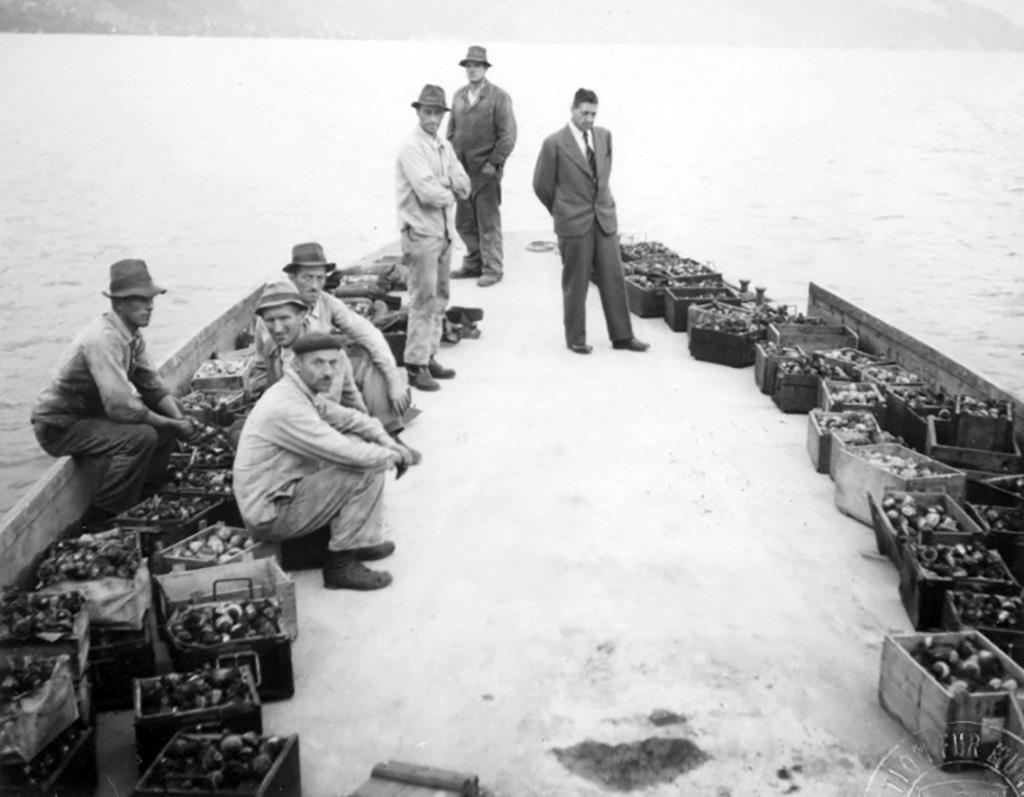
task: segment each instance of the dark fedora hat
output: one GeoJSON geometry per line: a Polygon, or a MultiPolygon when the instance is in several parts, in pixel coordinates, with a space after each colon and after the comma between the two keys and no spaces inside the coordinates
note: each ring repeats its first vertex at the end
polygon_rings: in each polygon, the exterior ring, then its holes
{"type": "Polygon", "coordinates": [[[320,332],[313,332],[302,335],[293,345],[292,352],[297,355],[316,351],[327,350],[339,350],[343,348],[343,340],[338,336],[320,332]]]}
{"type": "Polygon", "coordinates": [[[411,103],[412,107],[418,109],[421,107],[436,107],[446,111],[450,110],[447,105],[444,89],[439,86],[431,84],[426,84],[422,89],[418,100],[411,103]]]}
{"type": "Polygon", "coordinates": [[[125,259],[113,263],[110,267],[110,290],[101,292],[109,298],[118,298],[135,297],[152,298],[159,294],[163,294],[167,290],[154,284],[145,262],[138,259],[125,259]]]}
{"type": "Polygon", "coordinates": [[[468,48],[467,54],[463,60],[459,62],[459,66],[465,67],[468,63],[473,62],[480,63],[489,68],[491,65],[487,58],[486,48],[478,45],[473,45],[468,48]]]}
{"type": "Polygon", "coordinates": [[[322,246],[315,242],[294,245],[292,251],[292,261],[283,267],[283,271],[288,272],[304,267],[325,267],[327,272],[333,271],[336,267],[335,263],[327,261],[322,246]]]}

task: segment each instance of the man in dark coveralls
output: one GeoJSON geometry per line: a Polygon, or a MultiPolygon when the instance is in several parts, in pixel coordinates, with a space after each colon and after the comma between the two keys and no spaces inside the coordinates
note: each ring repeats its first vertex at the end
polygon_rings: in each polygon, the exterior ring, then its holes
{"type": "Polygon", "coordinates": [[[500,211],[501,197],[501,183],[505,162],[515,147],[517,131],[510,95],[487,80],[486,74],[491,65],[484,47],[470,46],[466,56],[460,63],[466,70],[468,84],[455,92],[447,130],[447,137],[471,181],[470,196],[457,200],[456,229],[467,249],[462,268],[451,273],[452,278],[476,277],[478,286],[487,287],[495,284],[503,278],[503,246],[500,211]]]}
{"type": "Polygon", "coordinates": [[[144,486],[157,486],[166,468],[175,437],[188,438],[197,432],[192,420],[186,417],[159,377],[146,349],[140,330],[150,322],[155,296],[166,291],[155,285],[143,260],[131,259],[115,262],[110,268],[110,291],[103,294],[111,299],[111,308],[82,331],[60,358],[51,382],[37,395],[30,417],[40,446],[51,456],[69,455],[97,464],[100,481],[84,523],[95,526],[138,503],[144,486]]]}
{"type": "Polygon", "coordinates": [[[594,91],[581,88],[574,94],[569,125],[544,140],[536,165],[533,182],[535,194],[553,217],[563,266],[562,276],[563,308],[566,345],[572,352],[588,355],[593,349],[586,341],[586,297],[591,269],[599,291],[612,348],[641,352],[648,349],[650,345],[633,337],[620,256],[615,203],[609,185],[612,162],[611,134],[608,130],[593,126],[599,103],[594,91]]]}

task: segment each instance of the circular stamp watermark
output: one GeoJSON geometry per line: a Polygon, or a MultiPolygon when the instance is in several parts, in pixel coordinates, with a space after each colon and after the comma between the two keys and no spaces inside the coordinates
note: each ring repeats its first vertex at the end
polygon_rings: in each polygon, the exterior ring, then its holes
{"type": "Polygon", "coordinates": [[[981,722],[957,722],[946,725],[944,729],[931,732],[923,731],[902,740],[889,751],[874,771],[865,792],[865,797],[1024,797],[1024,740],[1004,728],[1001,724],[986,719],[981,722]]]}

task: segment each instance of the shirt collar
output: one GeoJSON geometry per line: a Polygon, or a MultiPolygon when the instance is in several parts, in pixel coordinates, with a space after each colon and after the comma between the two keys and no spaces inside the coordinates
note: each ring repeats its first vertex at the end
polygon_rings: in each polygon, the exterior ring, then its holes
{"type": "MultiPolygon", "coordinates": [[[[586,143],[583,135],[583,131],[579,128],[571,121],[570,121],[567,126],[574,139],[577,143],[582,152],[586,150],[586,143]]],[[[590,131],[591,146],[593,146],[593,130],[590,131]]]]}
{"type": "Polygon", "coordinates": [[[315,404],[317,399],[317,394],[309,388],[294,369],[290,368],[285,369],[284,378],[290,379],[295,386],[312,402],[315,404]]]}
{"type": "Polygon", "coordinates": [[[416,125],[416,133],[423,139],[436,147],[441,145],[441,138],[437,135],[429,135],[420,125],[416,125]]]}
{"type": "Polygon", "coordinates": [[[121,317],[114,310],[105,311],[103,315],[109,325],[126,341],[134,341],[140,338],[140,334],[137,329],[133,334],[128,328],[121,317]]]}

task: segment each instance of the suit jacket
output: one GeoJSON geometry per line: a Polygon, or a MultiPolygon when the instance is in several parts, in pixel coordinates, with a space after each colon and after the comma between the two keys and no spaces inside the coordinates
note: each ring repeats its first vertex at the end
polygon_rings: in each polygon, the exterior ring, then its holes
{"type": "Polygon", "coordinates": [[[536,163],[533,185],[535,194],[553,217],[555,234],[562,238],[580,237],[590,232],[596,222],[605,234],[617,233],[617,219],[615,203],[609,185],[612,162],[612,147],[610,131],[596,126],[592,131],[592,141],[597,167],[597,181],[593,178],[587,160],[567,126],[545,139],[536,163]]]}

